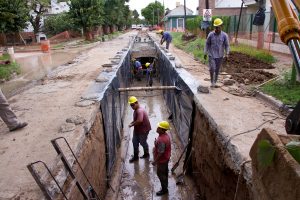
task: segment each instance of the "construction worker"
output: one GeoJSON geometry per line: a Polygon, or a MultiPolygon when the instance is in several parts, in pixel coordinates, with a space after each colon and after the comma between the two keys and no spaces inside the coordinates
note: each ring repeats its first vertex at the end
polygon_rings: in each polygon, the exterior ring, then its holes
{"type": "Polygon", "coordinates": [[[209,33],[207,38],[205,47],[204,52],[204,59],[206,60],[208,54],[209,58],[209,67],[211,82],[211,87],[216,87],[216,83],[218,79],[218,76],[219,72],[222,62],[223,58],[228,59],[230,47],[229,49],[229,42],[228,35],[224,32],[222,30],[222,26],[223,22],[220,18],[216,18],[213,24],[215,28],[215,30],[209,33]]]}
{"type": "Polygon", "coordinates": [[[0,90],[0,116],[1,118],[5,123],[9,129],[10,131],[14,131],[23,128],[29,124],[25,122],[20,122],[17,118],[15,114],[10,107],[7,101],[7,100],[2,92],[1,87],[0,90]]]}
{"type": "Polygon", "coordinates": [[[134,60],[135,71],[136,77],[138,81],[141,81],[142,73],[142,65],[140,61],[136,60],[134,60]]]}
{"type": "Polygon", "coordinates": [[[144,109],[140,106],[136,97],[135,96],[131,96],[128,100],[128,102],[133,110],[134,110],[133,116],[133,120],[129,125],[129,127],[134,127],[133,136],[132,141],[134,150],[134,154],[129,161],[131,163],[139,159],[138,154],[139,156],[139,144],[141,144],[143,148],[144,152],[144,155],[139,158],[149,158],[150,156],[149,151],[149,147],[147,143],[147,139],[149,132],[151,129],[150,121],[149,120],[148,115],[144,109]]]}
{"type": "Polygon", "coordinates": [[[161,41],[160,40],[161,46],[166,40],[166,49],[169,49],[169,44],[171,43],[172,39],[172,37],[170,33],[166,32],[165,32],[162,30],[159,31],[162,36],[161,41]]]}
{"type": "Polygon", "coordinates": [[[155,141],[153,152],[154,156],[154,160],[152,164],[157,166],[157,175],[161,183],[161,190],[156,193],[159,196],[163,195],[168,193],[168,163],[170,159],[171,153],[171,141],[169,135],[167,134],[167,130],[170,130],[170,126],[168,122],[166,121],[162,121],[156,126],[158,126],[156,131],[159,135],[159,136],[155,141]]]}
{"type": "Polygon", "coordinates": [[[144,65],[146,66],[146,70],[147,84],[146,86],[150,86],[151,87],[153,83],[152,75],[153,71],[153,63],[150,63],[148,62],[144,65]]]}

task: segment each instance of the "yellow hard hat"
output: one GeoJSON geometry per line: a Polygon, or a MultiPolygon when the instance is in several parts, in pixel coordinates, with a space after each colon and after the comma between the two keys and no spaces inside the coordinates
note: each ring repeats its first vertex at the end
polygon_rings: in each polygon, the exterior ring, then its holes
{"type": "Polygon", "coordinates": [[[148,62],[144,65],[147,67],[151,66],[150,65],[150,63],[148,62]]]}
{"type": "Polygon", "coordinates": [[[136,97],[135,96],[131,96],[130,98],[129,96],[128,103],[131,104],[132,104],[138,101],[136,97]]]}
{"type": "Polygon", "coordinates": [[[164,31],[163,30],[159,30],[156,32],[162,34],[164,31]]]}
{"type": "Polygon", "coordinates": [[[168,122],[166,121],[162,121],[158,123],[158,127],[159,127],[166,130],[170,130],[170,126],[168,122]]]}
{"type": "Polygon", "coordinates": [[[214,21],[214,25],[213,23],[214,26],[219,26],[223,24],[223,23],[222,19],[218,18],[217,17],[214,21]]]}

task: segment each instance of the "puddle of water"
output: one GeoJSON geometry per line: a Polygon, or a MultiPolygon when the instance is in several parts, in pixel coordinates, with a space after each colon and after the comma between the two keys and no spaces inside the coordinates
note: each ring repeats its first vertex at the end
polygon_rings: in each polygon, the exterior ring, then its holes
{"type": "MultiPolygon", "coordinates": [[[[170,199],[174,200],[179,199],[195,199],[196,193],[195,189],[193,188],[193,184],[189,185],[190,181],[186,176],[185,181],[187,185],[181,186],[176,185],[176,175],[172,175],[170,171],[173,165],[177,160],[181,152],[177,152],[179,139],[175,134],[175,130],[173,126],[170,135],[172,142],[172,152],[171,159],[169,163],[169,194],[161,197],[155,195],[161,189],[161,185],[156,173],[156,167],[152,166],[151,162],[153,159],[152,150],[154,146],[154,142],[158,135],[156,132],[158,122],[169,119],[168,113],[162,95],[162,91],[143,91],[135,92],[137,91],[129,93],[129,95],[135,95],[138,99],[140,104],[148,113],[152,129],[149,134],[147,140],[149,147],[150,155],[150,159],[139,159],[139,161],[133,163],[129,163],[129,159],[133,153],[133,146],[131,141],[133,128],[130,131],[130,138],[122,182],[120,189],[119,199],[125,199],[138,200],[145,199],[149,200],[156,199],[170,199]]],[[[131,108],[127,108],[127,115],[124,121],[125,127],[132,119],[133,110],[131,108]]],[[[138,82],[131,86],[145,86],[144,82],[138,82]]],[[[143,155],[143,149],[140,144],[140,156],[143,155]]],[[[177,175],[181,173],[179,166],[177,170],[178,171],[177,175]]],[[[128,129],[123,131],[128,134],[128,129]]],[[[154,84],[159,85],[155,80],[154,84]]]]}
{"type": "Polygon", "coordinates": [[[59,66],[67,63],[75,58],[79,53],[61,52],[55,52],[53,53],[28,53],[27,55],[23,53],[15,56],[16,62],[20,64],[21,70],[21,74],[16,78],[10,81],[0,84],[1,89],[7,97],[12,96],[16,91],[34,81],[39,80],[46,76],[50,72],[54,69],[59,66]]]}

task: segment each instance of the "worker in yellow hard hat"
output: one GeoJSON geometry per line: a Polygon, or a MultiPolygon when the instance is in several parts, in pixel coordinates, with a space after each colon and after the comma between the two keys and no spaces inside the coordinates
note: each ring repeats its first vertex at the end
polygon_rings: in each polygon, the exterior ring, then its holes
{"type": "Polygon", "coordinates": [[[208,54],[209,58],[208,60],[209,64],[209,68],[211,81],[211,87],[217,87],[216,85],[218,78],[219,71],[223,60],[223,58],[228,59],[230,49],[228,35],[224,32],[222,30],[223,21],[219,18],[216,18],[213,23],[215,30],[209,33],[207,38],[205,47],[204,52],[204,59],[206,60],[208,54]]]}
{"type": "Polygon", "coordinates": [[[156,193],[159,196],[163,195],[168,193],[168,163],[170,159],[171,153],[171,141],[169,136],[167,133],[168,130],[170,130],[170,124],[166,121],[162,121],[158,123],[156,132],[160,135],[158,137],[155,141],[155,145],[153,151],[154,156],[154,160],[152,164],[157,166],[157,175],[161,183],[161,190],[156,193]]]}
{"type": "Polygon", "coordinates": [[[144,155],[140,157],[145,159],[150,157],[149,151],[149,147],[147,142],[147,138],[149,133],[151,129],[151,127],[147,112],[139,105],[138,100],[135,96],[131,96],[130,98],[129,96],[128,102],[131,107],[134,111],[133,116],[133,120],[129,125],[129,127],[134,127],[133,134],[132,142],[133,144],[134,154],[129,161],[131,163],[139,159],[139,144],[141,144],[144,150],[144,155]]]}
{"type": "Polygon", "coordinates": [[[166,49],[169,49],[169,46],[172,41],[172,37],[170,33],[168,32],[164,32],[166,31],[161,30],[160,35],[161,33],[162,37],[160,42],[161,46],[165,41],[166,43],[166,49]]]}
{"type": "Polygon", "coordinates": [[[146,86],[150,86],[151,87],[153,83],[152,75],[153,71],[153,64],[155,63],[151,63],[147,62],[145,65],[146,69],[146,74],[147,82],[146,86]]]}

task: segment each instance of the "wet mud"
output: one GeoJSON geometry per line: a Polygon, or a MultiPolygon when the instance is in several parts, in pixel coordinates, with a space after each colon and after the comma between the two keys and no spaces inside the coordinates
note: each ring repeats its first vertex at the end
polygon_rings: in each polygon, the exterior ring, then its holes
{"type": "MultiPolygon", "coordinates": [[[[149,159],[140,159],[133,163],[129,163],[129,160],[133,154],[132,136],[133,128],[129,129],[128,125],[132,120],[133,111],[131,108],[127,108],[127,114],[124,121],[124,135],[130,135],[129,144],[126,159],[123,170],[123,172],[118,199],[134,200],[151,199],[197,199],[197,190],[191,178],[186,175],[184,179],[184,183],[180,185],[176,185],[178,175],[182,173],[182,165],[184,160],[184,156],[181,160],[180,166],[175,170],[175,174],[172,174],[170,170],[177,161],[181,153],[182,148],[173,125],[171,123],[172,129],[168,133],[172,141],[172,152],[169,164],[169,188],[168,186],[169,194],[161,197],[157,196],[156,194],[161,188],[160,182],[156,173],[156,167],[150,163],[153,159],[152,150],[154,146],[154,142],[158,135],[156,132],[158,122],[164,120],[168,120],[168,111],[165,106],[162,94],[162,91],[142,91],[136,92],[130,92],[129,95],[135,95],[138,99],[140,104],[148,113],[152,129],[149,134],[147,140],[149,147],[150,155],[149,159]]],[[[131,87],[142,86],[146,86],[146,82],[142,81],[134,81],[131,87]]],[[[140,145],[139,156],[143,156],[143,149],[140,145]]],[[[157,80],[154,79],[154,86],[158,86],[157,80]]]]}
{"type": "Polygon", "coordinates": [[[224,62],[221,71],[231,74],[233,79],[240,83],[247,84],[259,84],[264,82],[275,77],[275,75],[274,74],[267,71],[266,70],[275,68],[273,65],[269,64],[247,55],[237,52],[231,52],[228,60],[224,62]]]}

